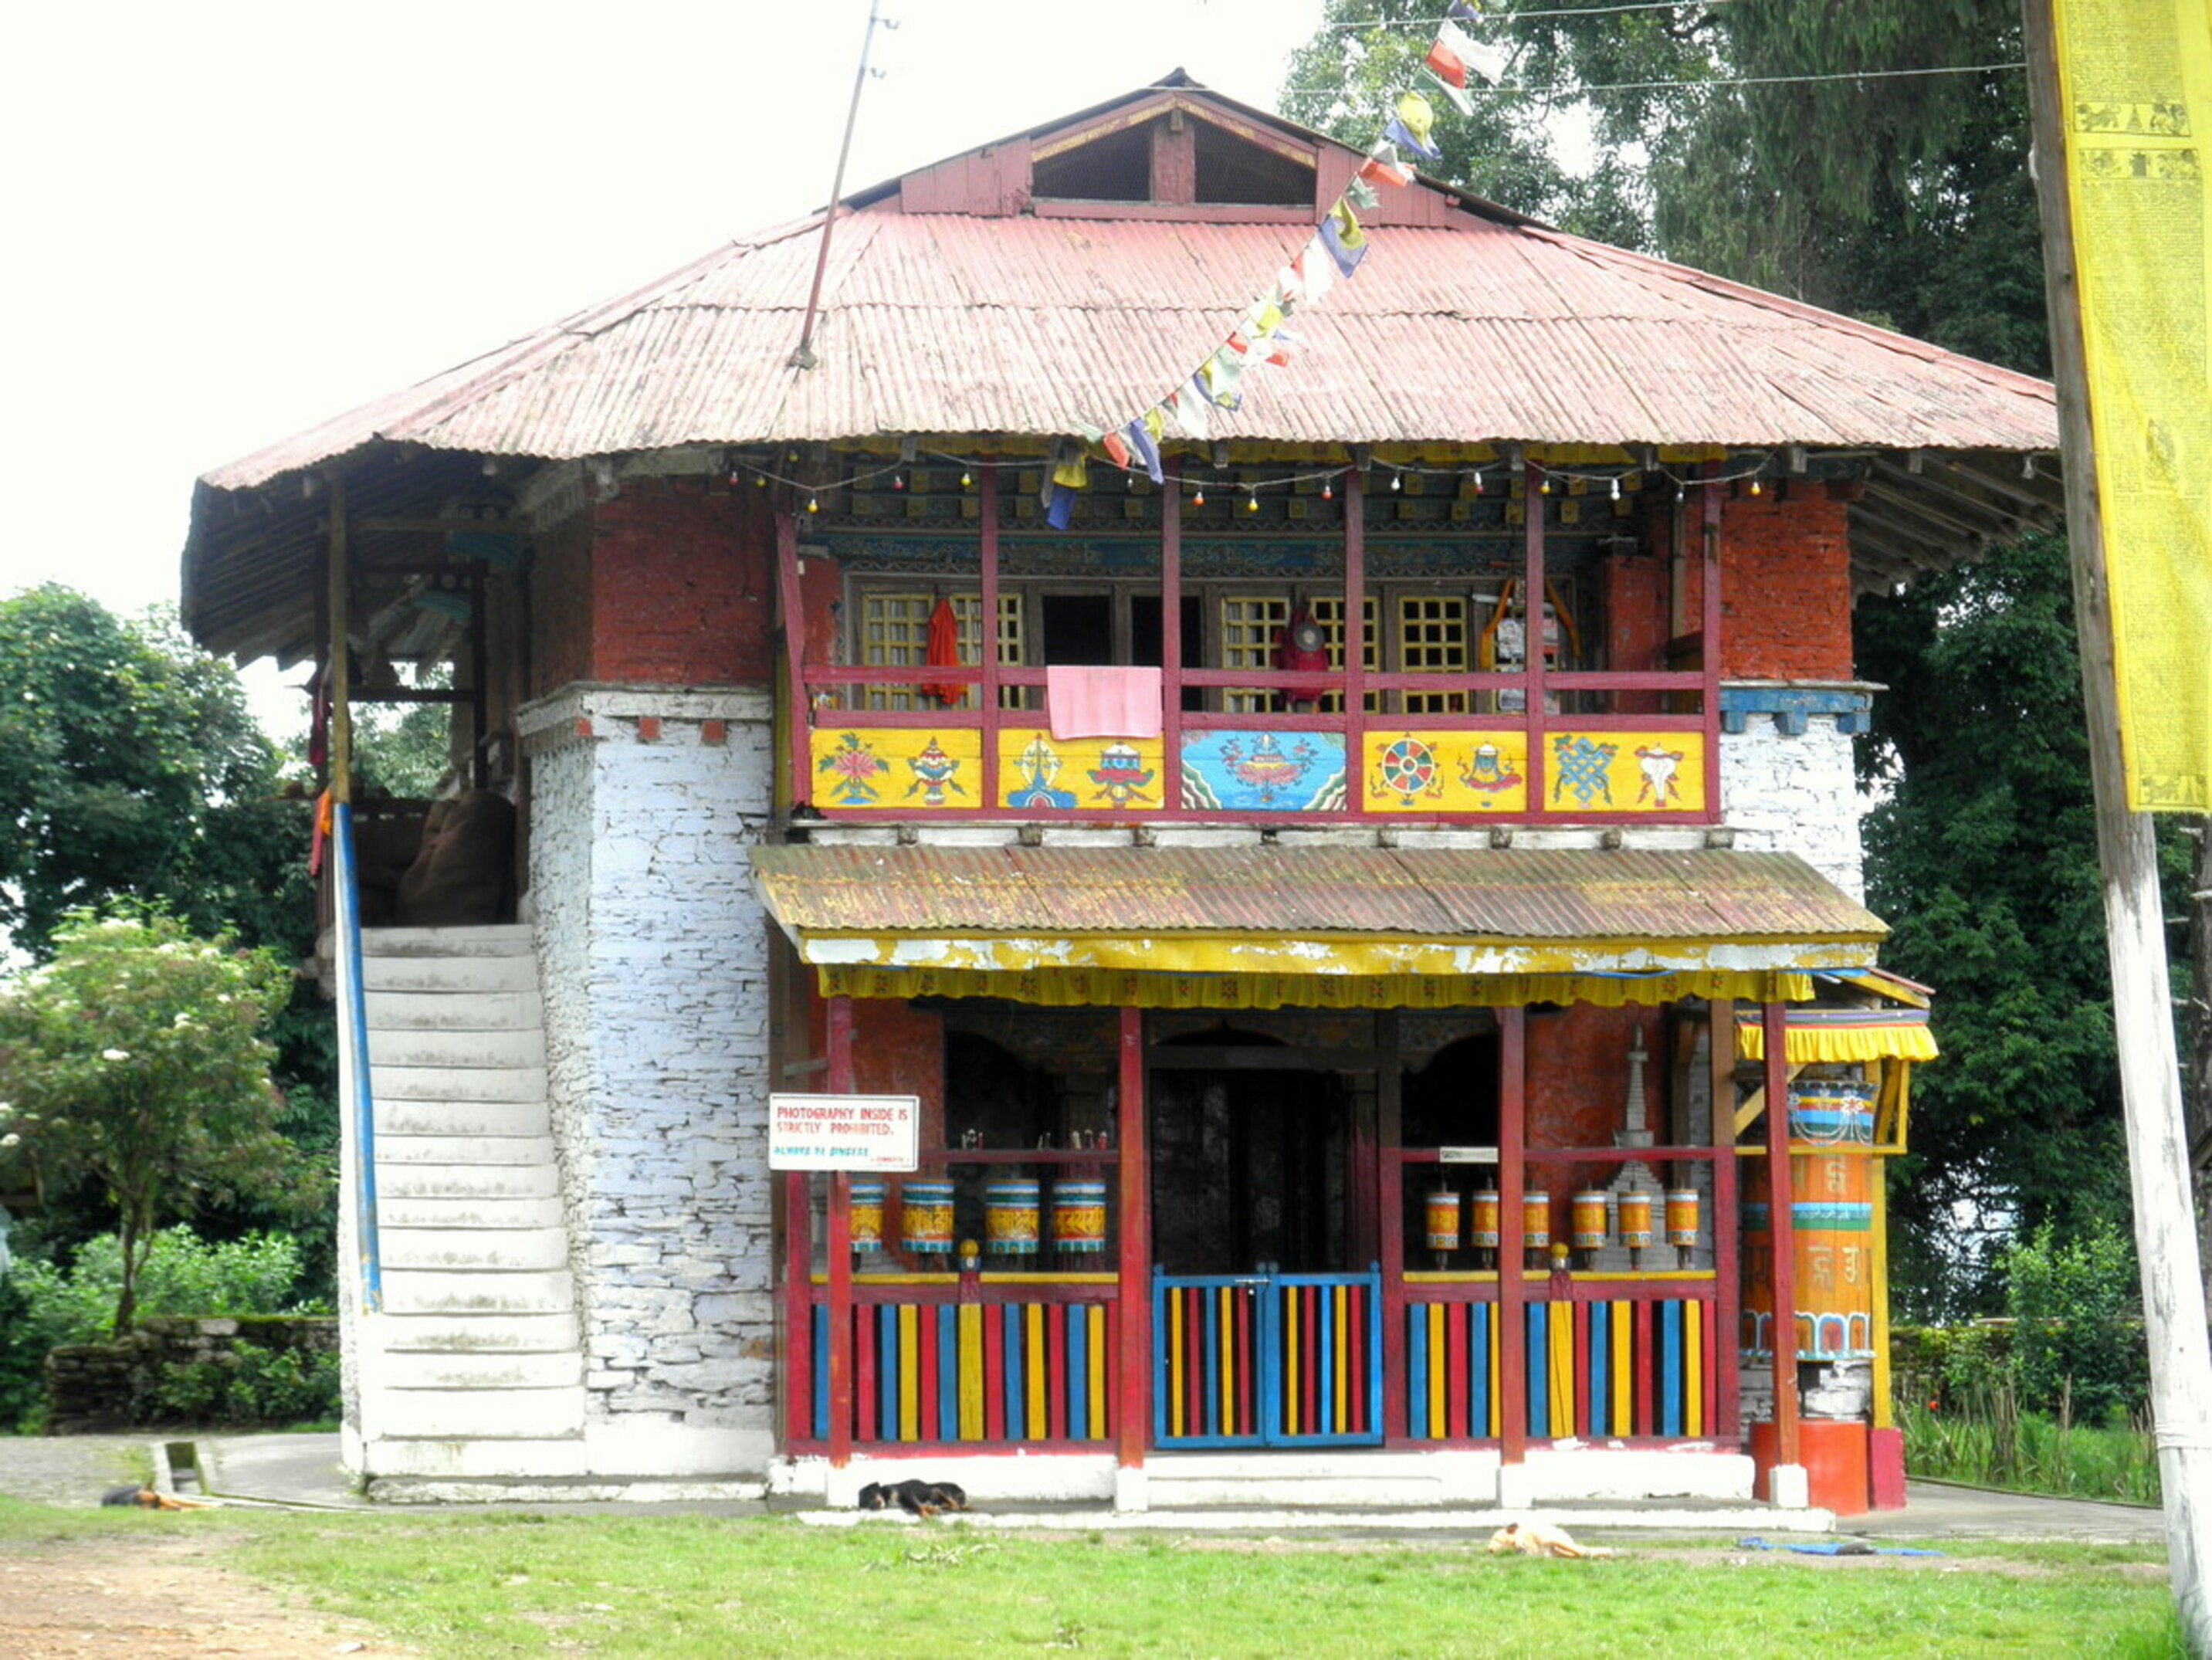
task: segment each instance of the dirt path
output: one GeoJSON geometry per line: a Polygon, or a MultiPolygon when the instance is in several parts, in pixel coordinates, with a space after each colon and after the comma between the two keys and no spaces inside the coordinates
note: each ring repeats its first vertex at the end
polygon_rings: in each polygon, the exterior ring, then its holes
{"type": "Polygon", "coordinates": [[[300,1660],[300,1657],[356,1656],[363,1660],[391,1660],[415,1651],[391,1644],[366,1625],[297,1604],[222,1566],[233,1540],[204,1520],[193,1518],[191,1534],[149,1538],[137,1533],[0,1544],[0,1654],[14,1660],[63,1660],[83,1656],[128,1654],[135,1660],[204,1660],[207,1657],[242,1657],[246,1660],[300,1660]]]}

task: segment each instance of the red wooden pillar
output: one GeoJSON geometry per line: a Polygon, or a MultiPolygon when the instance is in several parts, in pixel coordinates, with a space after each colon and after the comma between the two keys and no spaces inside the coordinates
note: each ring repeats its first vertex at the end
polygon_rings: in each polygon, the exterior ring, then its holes
{"type": "Polygon", "coordinates": [[[1148,1386],[1151,1365],[1150,1217],[1142,1011],[1132,1006],[1120,1009],[1118,1071],[1117,1189],[1120,1224],[1117,1292],[1119,1332],[1115,1365],[1115,1437],[1118,1463],[1129,1468],[1142,1466],[1149,1432],[1148,1386]]]}
{"type": "Polygon", "coordinates": [[[1400,1016],[1395,1009],[1376,1016],[1376,1219],[1382,1282],[1382,1344],[1383,1427],[1386,1444],[1394,1444],[1405,1439],[1409,1429],[1406,1384],[1406,1305],[1400,1016]]]}
{"type": "MultiPolygon", "coordinates": [[[[838,1171],[830,1176],[826,1235],[828,1286],[830,1434],[829,1454],[833,1467],[848,1464],[852,1452],[853,1363],[853,1309],[848,1177],[838,1171]]],[[[852,1003],[848,996],[830,997],[827,1005],[827,1086],[830,1093],[848,1093],[853,1090],[852,1003]]]]}
{"type": "Polygon", "coordinates": [[[1182,459],[1176,457],[1163,459],[1161,571],[1164,772],[1162,800],[1171,804],[1182,800],[1182,659],[1181,480],[1182,459]]]}
{"type": "Polygon", "coordinates": [[[1364,607],[1364,474],[1354,466],[1342,476],[1345,492],[1343,535],[1345,574],[1342,671],[1346,745],[1349,765],[1358,767],[1364,751],[1366,626],[1364,607]]]}
{"type": "Polygon", "coordinates": [[[1704,683],[1701,702],[1705,734],[1704,774],[1706,802],[1722,801],[1721,746],[1718,741],[1718,697],[1722,662],[1722,626],[1721,553],[1723,485],[1713,476],[1720,471],[1719,461],[1708,464],[1708,477],[1701,488],[1701,550],[1700,661],[1704,683]]]}
{"type": "Polygon", "coordinates": [[[812,1420],[813,1383],[811,1214],[808,1176],[800,1171],[784,1173],[785,1316],[785,1432],[787,1440],[809,1440],[816,1434],[812,1420]]]}
{"type": "Polygon", "coordinates": [[[1000,510],[997,462],[987,459],[976,469],[981,494],[979,504],[980,583],[978,654],[981,672],[980,696],[981,806],[994,808],[1000,800],[999,734],[1002,719],[999,687],[1000,510]]]}
{"type": "Polygon", "coordinates": [[[1528,459],[1523,465],[1524,544],[1523,599],[1523,714],[1528,735],[1527,763],[1528,801],[1540,804],[1548,797],[1550,757],[1545,739],[1547,711],[1544,694],[1546,576],[1546,471],[1540,464],[1528,459]]]}
{"type": "Polygon", "coordinates": [[[1711,1142],[1714,1150],[1712,1186],[1715,1288],[1716,1416],[1707,1427],[1717,1440],[1741,1438],[1740,1331],[1742,1275],[1737,1195],[1739,1171],[1735,1147],[1735,1006],[1729,1000],[1714,999],[1709,1007],[1709,1095],[1711,1121],[1711,1142]]]}
{"type": "Polygon", "coordinates": [[[1527,1355],[1522,1240],[1527,1061],[1527,1010],[1519,1005],[1500,1007],[1499,1147],[1500,1237],[1497,1287],[1500,1389],[1501,1460],[1508,1465],[1524,1461],[1527,1445],[1527,1355]]]}
{"type": "Polygon", "coordinates": [[[811,709],[804,679],[805,617],[798,562],[796,520],[789,511],[779,508],[775,514],[776,579],[785,658],[785,704],[788,722],[788,800],[793,806],[804,806],[811,800],[811,709]]]}
{"type": "Polygon", "coordinates": [[[1796,1365],[1794,1195],[1789,1147],[1785,1006],[1771,999],[1762,1006],[1771,1251],[1773,1388],[1777,1462],[1784,1465],[1800,1465],[1796,1365]]]}

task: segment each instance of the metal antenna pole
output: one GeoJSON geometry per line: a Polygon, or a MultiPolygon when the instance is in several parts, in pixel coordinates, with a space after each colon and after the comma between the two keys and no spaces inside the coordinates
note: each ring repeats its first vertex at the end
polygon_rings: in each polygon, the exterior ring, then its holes
{"type": "Polygon", "coordinates": [[[872,0],[828,205],[825,210],[817,263],[803,323],[801,338],[788,362],[790,367],[811,370],[818,361],[811,348],[812,334],[826,270],[831,238],[842,194],[842,186],[862,92],[869,74],[868,55],[877,26],[895,28],[896,24],[880,17],[880,0],[872,0]]]}

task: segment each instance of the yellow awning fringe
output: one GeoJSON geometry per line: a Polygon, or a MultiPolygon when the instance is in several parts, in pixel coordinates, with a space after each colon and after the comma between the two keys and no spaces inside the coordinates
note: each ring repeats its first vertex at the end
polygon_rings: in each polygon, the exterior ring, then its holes
{"type": "MultiPolygon", "coordinates": [[[[1784,1060],[1792,1063],[1849,1063],[1893,1059],[1929,1061],[1937,1058],[1940,1051],[1930,1030],[1923,1023],[1844,1027],[1786,1027],[1784,1060]]],[[[1736,1051],[1740,1059],[1756,1061],[1764,1059],[1764,1030],[1760,1023],[1738,1023],[1736,1051]]]]}

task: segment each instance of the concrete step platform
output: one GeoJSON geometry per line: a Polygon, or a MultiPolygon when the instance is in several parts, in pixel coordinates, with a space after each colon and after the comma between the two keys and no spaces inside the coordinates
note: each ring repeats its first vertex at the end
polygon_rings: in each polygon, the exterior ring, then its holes
{"type": "Polygon", "coordinates": [[[544,1101],[548,1094],[544,1066],[535,1064],[511,1067],[414,1067],[380,1064],[372,1056],[372,1094],[379,1101],[544,1101]]]}
{"type": "Polygon", "coordinates": [[[375,1159],[380,1182],[384,1170],[402,1165],[429,1165],[471,1167],[520,1166],[553,1168],[554,1154],[550,1134],[489,1135],[420,1135],[396,1134],[376,1138],[375,1159]]]}
{"type": "Polygon", "coordinates": [[[375,1174],[380,1205],[392,1199],[466,1201],[554,1198],[557,1197],[557,1173],[550,1163],[539,1165],[520,1164],[471,1165],[437,1163],[387,1164],[380,1159],[375,1174]]]}
{"type": "Polygon", "coordinates": [[[364,999],[370,1032],[467,1031],[535,1031],[542,1025],[542,1004],[534,989],[401,990],[370,988],[364,999]]]}
{"type": "Polygon", "coordinates": [[[392,1314],[422,1314],[455,1316],[569,1312],[575,1307],[573,1277],[567,1270],[458,1274],[432,1269],[397,1268],[382,1275],[385,1309],[392,1314]]]}
{"type": "Polygon", "coordinates": [[[516,1391],[566,1389],[581,1386],[585,1365],[581,1354],[573,1348],[567,1351],[486,1351],[449,1353],[412,1351],[386,1353],[376,1365],[376,1374],[387,1387],[398,1391],[440,1390],[516,1391]]]}
{"type": "Polygon", "coordinates": [[[371,1030],[369,1049],[373,1069],[442,1069],[454,1071],[513,1071],[544,1068],[546,1049],[542,1031],[533,1026],[524,1030],[400,1029],[371,1030]]]}
{"type": "Polygon", "coordinates": [[[379,1140],[390,1136],[507,1137],[550,1135],[550,1112],[544,1102],[385,1100],[375,1103],[375,1126],[379,1140]]]}
{"type": "Polygon", "coordinates": [[[536,963],[529,954],[455,957],[416,956],[363,957],[362,987],[372,1000],[380,994],[528,994],[534,998],[538,991],[536,963]]]}
{"type": "Polygon", "coordinates": [[[559,1227],[532,1229],[464,1229],[396,1226],[380,1213],[380,1258],[385,1269],[434,1269],[471,1272],[559,1269],[568,1265],[568,1255],[566,1229],[559,1227]]]}
{"type": "Polygon", "coordinates": [[[493,1314],[386,1313],[376,1319],[374,1336],[386,1355],[484,1355],[577,1352],[580,1343],[580,1323],[574,1310],[493,1314]]]}
{"type": "Polygon", "coordinates": [[[520,1196],[475,1195],[424,1197],[380,1193],[378,1211],[380,1225],[385,1228],[535,1229],[562,1227],[564,1219],[561,1201],[552,1195],[520,1196]]]}
{"type": "Polygon", "coordinates": [[[467,1438],[482,1441],[538,1440],[580,1434],[584,1425],[584,1390],[580,1383],[547,1389],[392,1389],[380,1395],[372,1420],[377,1435],[416,1438],[467,1438]]]}
{"type": "Polygon", "coordinates": [[[532,928],[526,923],[464,927],[380,927],[363,930],[362,950],[364,960],[374,958],[416,958],[530,957],[534,950],[532,928]]]}

